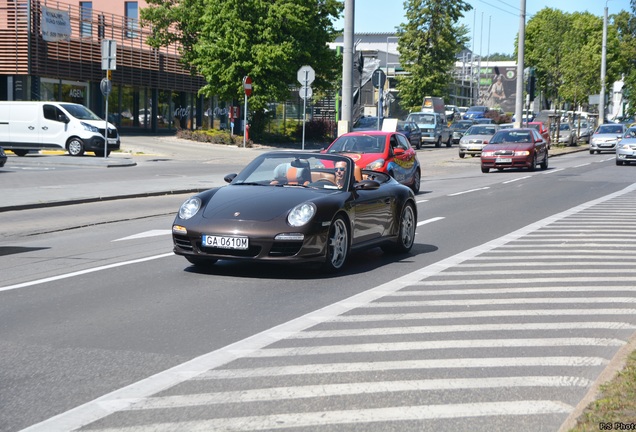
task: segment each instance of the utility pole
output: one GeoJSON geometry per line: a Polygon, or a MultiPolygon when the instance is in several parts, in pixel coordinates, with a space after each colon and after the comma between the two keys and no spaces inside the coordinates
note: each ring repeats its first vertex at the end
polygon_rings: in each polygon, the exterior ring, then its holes
{"type": "Polygon", "coordinates": [[[515,127],[520,127],[522,123],[523,105],[523,91],[524,69],[525,43],[525,30],[526,8],[526,0],[520,0],[520,16],[519,27],[518,50],[516,90],[515,111],[515,127]]]}
{"type": "Polygon", "coordinates": [[[342,96],[342,115],[341,119],[338,123],[338,135],[349,132],[352,124],[353,98],[353,61],[354,15],[354,10],[355,0],[345,0],[344,17],[343,51],[342,96]]]}
{"type": "Polygon", "coordinates": [[[607,0],[604,10],[603,32],[602,41],[602,49],[601,72],[601,85],[599,101],[599,124],[603,124],[605,121],[605,92],[606,82],[605,84],[606,76],[606,62],[607,40],[607,29],[608,13],[607,0]]]}

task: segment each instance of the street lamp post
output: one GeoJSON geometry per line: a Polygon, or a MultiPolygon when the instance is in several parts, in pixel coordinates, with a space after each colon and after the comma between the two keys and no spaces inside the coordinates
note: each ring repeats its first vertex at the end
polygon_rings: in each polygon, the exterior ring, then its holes
{"type": "Polygon", "coordinates": [[[606,75],[606,62],[607,40],[607,29],[608,13],[607,0],[604,10],[603,32],[602,41],[602,48],[601,71],[601,86],[599,99],[599,120],[600,124],[605,123],[605,91],[606,83],[605,85],[606,75]]]}

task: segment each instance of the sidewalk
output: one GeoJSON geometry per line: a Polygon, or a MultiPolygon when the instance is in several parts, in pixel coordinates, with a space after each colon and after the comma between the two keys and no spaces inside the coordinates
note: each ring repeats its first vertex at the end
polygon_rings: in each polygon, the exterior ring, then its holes
{"type": "MultiPolygon", "coordinates": [[[[24,188],[4,188],[0,205],[0,212],[103,201],[126,198],[144,197],[174,194],[193,194],[215,186],[223,186],[224,182],[210,183],[210,176],[182,176],[165,178],[158,177],[149,182],[144,181],[132,182],[127,180],[102,182],[96,177],[95,182],[81,187],[58,187],[47,185],[28,186],[24,188]]],[[[123,169],[136,166],[141,157],[149,158],[149,140],[155,139],[168,140],[177,138],[162,137],[134,136],[126,138],[126,144],[122,144],[122,152],[112,152],[107,158],[90,156],[82,157],[72,157],[61,152],[50,152],[29,156],[29,162],[37,167],[55,166],[79,166],[87,168],[102,169],[106,168],[123,169]],[[41,158],[41,162],[36,160],[33,158],[41,158]]],[[[241,149],[235,148],[229,149],[234,157],[239,156],[246,163],[253,159],[259,152],[276,149],[263,146],[253,148],[241,149]]],[[[550,157],[574,152],[587,151],[589,147],[585,144],[574,147],[551,147],[550,157]]],[[[16,156],[16,161],[21,160],[16,156]]]]}

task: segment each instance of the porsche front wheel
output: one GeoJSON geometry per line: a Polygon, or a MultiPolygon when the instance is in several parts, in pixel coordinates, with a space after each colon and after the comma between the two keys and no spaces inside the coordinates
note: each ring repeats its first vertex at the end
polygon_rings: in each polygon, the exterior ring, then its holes
{"type": "Polygon", "coordinates": [[[326,248],[326,260],[323,268],[328,272],[335,272],[339,270],[343,267],[349,252],[349,235],[347,225],[344,219],[339,215],[333,222],[329,230],[326,248]]]}

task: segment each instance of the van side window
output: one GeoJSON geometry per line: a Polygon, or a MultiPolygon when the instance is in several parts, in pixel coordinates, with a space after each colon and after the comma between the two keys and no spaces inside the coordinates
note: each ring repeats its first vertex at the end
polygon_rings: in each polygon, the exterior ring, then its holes
{"type": "Polygon", "coordinates": [[[44,105],[43,108],[44,117],[49,120],[58,121],[59,121],[58,115],[63,113],[58,109],[58,108],[52,105],[44,105]]]}

